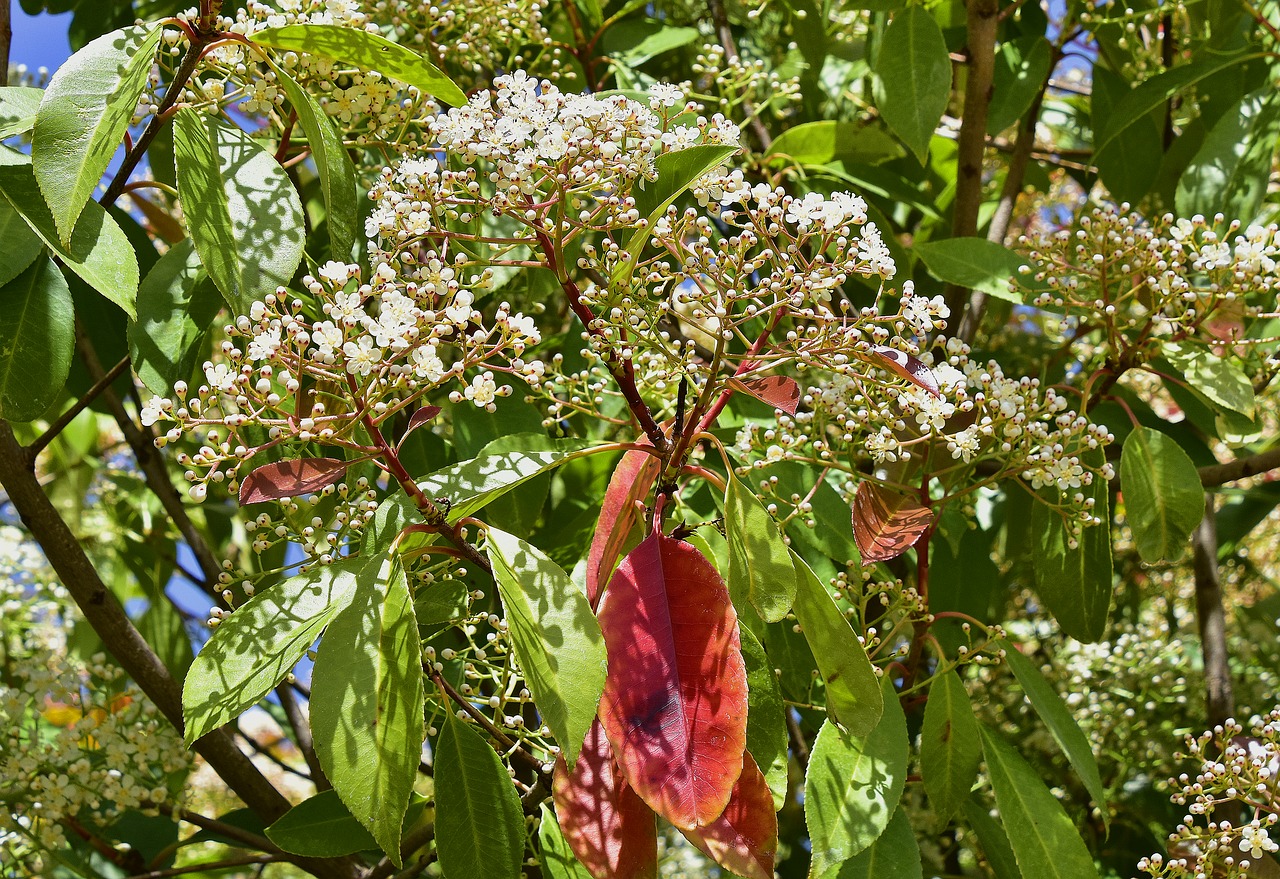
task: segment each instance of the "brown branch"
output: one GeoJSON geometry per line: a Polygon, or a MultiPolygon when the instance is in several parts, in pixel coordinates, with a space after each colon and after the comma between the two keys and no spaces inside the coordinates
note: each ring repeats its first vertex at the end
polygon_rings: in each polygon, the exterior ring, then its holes
{"type": "Polygon", "coordinates": [[[0,87],[9,86],[8,73],[12,40],[11,15],[11,0],[0,0],[0,87]]]}
{"type": "Polygon", "coordinates": [[[119,361],[112,369],[96,381],[92,387],[57,419],[34,441],[25,448],[30,464],[34,464],[36,458],[85,408],[123,374],[131,363],[127,356],[119,361]]]}
{"type": "MultiPolygon", "coordinates": [[[[740,56],[722,0],[707,0],[708,6],[719,41],[725,52],[726,59],[730,62],[737,62],[740,56]]],[[[771,135],[755,111],[753,103],[748,99],[744,99],[742,109],[749,119],[749,124],[763,150],[767,152],[773,140],[771,135]]]]}
{"type": "Polygon", "coordinates": [[[293,740],[299,749],[310,771],[310,779],[315,785],[317,792],[331,789],[332,785],[325,775],[315,753],[310,724],[307,716],[305,716],[290,684],[286,681],[277,686],[275,691],[283,709],[293,734],[293,740]]]}
{"type": "Polygon", "coordinates": [[[460,707],[482,728],[505,748],[519,757],[536,772],[539,778],[547,774],[544,770],[542,762],[507,735],[473,705],[470,700],[460,693],[438,672],[430,666],[423,666],[428,676],[445,695],[460,707]]]}
{"type": "Polygon", "coordinates": [[[244,847],[258,849],[270,854],[279,855],[284,853],[266,838],[236,825],[186,810],[180,810],[178,816],[182,821],[195,825],[203,830],[223,836],[244,847]]]}
{"type": "MultiPolygon", "coordinates": [[[[957,175],[952,227],[952,237],[972,237],[977,233],[979,211],[982,201],[983,169],[988,111],[992,95],[995,60],[995,44],[998,25],[999,0],[969,0],[967,19],[969,69],[964,100],[963,114],[957,146],[957,175]]],[[[968,290],[951,284],[946,291],[946,301],[953,314],[960,314],[968,298],[968,290]]]]}
{"type": "Polygon", "coordinates": [[[155,870],[131,875],[126,879],[164,879],[198,872],[202,873],[242,866],[248,866],[278,862],[283,859],[276,855],[263,854],[259,855],[245,855],[203,863],[191,864],[186,866],[155,870]]]}
{"type": "Polygon", "coordinates": [[[1280,447],[1244,458],[1237,459],[1226,463],[1206,466],[1198,468],[1201,484],[1207,489],[1263,473],[1280,467],[1280,447]]]}
{"type": "Polygon", "coordinates": [[[791,748],[802,771],[807,767],[810,755],[810,749],[805,739],[803,731],[792,709],[784,705],[784,714],[791,743],[791,748]]]}

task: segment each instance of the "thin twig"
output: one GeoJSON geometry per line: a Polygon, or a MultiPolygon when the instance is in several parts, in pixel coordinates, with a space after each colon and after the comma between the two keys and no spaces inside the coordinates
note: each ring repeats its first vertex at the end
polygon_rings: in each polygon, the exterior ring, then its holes
{"type": "Polygon", "coordinates": [[[289,683],[285,680],[275,689],[293,734],[293,740],[299,749],[310,771],[310,779],[314,784],[318,792],[331,789],[332,785],[324,774],[314,750],[311,729],[308,718],[304,713],[289,683]]]}
{"type": "Polygon", "coordinates": [[[26,453],[32,462],[65,428],[129,367],[131,360],[127,356],[119,361],[112,369],[95,382],[89,390],[58,418],[34,441],[26,447],[26,453]]]}
{"type": "Polygon", "coordinates": [[[155,870],[131,875],[127,879],[164,879],[199,872],[207,872],[241,866],[275,863],[283,860],[280,856],[269,854],[259,854],[255,855],[245,855],[208,862],[191,864],[186,866],[155,870]]]}

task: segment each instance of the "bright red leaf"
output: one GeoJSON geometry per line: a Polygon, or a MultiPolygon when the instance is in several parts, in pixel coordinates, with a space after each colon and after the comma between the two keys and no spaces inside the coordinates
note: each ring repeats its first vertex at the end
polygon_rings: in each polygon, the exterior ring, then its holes
{"type": "Polygon", "coordinates": [[[689,543],[654,532],[622,561],[606,589],[598,614],[606,645],[609,672],[598,714],[626,780],[653,810],[681,830],[707,825],[722,815],[742,768],[747,718],[747,688],[736,615],[724,582],[712,564],[689,543]]]}
{"type": "Polygon", "coordinates": [[[243,505],[298,496],[316,492],[339,481],[345,472],[349,462],[331,458],[306,458],[271,463],[260,466],[241,481],[239,491],[239,503],[243,505]]]}
{"type": "Polygon", "coordinates": [[[633,791],[622,776],[598,719],[590,728],[572,772],[562,756],[557,759],[553,779],[553,795],[560,827],[574,854],[595,879],[653,879],[657,873],[656,824],[654,813],[633,791]]]}
{"type": "Polygon", "coordinates": [[[864,562],[888,561],[909,549],[934,521],[931,509],[918,503],[914,498],[884,488],[874,482],[864,481],[859,484],[854,497],[852,519],[854,536],[864,562]]]}
{"type": "Polygon", "coordinates": [[[881,345],[871,345],[871,352],[875,357],[877,364],[927,391],[937,397],[941,396],[938,382],[931,369],[918,359],[902,351],[881,345]]]}
{"type": "Polygon", "coordinates": [[[800,400],[801,392],[798,384],[793,378],[782,376],[768,376],[747,380],[729,379],[729,385],[777,409],[781,409],[791,415],[795,415],[800,400]]]}
{"type": "Polygon", "coordinates": [[[631,450],[624,454],[611,478],[603,499],[603,503],[587,558],[586,581],[587,595],[593,609],[598,606],[601,592],[610,575],[637,520],[636,502],[645,498],[658,478],[661,464],[660,459],[643,451],[631,450]]]}
{"type": "Polygon", "coordinates": [[[747,879],[772,879],[778,840],[778,825],[771,792],[764,776],[749,753],[744,753],[742,770],[728,805],[721,817],[705,827],[683,831],[686,838],[720,866],[747,879]]]}

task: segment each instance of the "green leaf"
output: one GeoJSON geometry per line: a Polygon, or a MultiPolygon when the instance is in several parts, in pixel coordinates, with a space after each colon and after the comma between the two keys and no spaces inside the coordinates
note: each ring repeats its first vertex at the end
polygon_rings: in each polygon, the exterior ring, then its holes
{"type": "Polygon", "coordinates": [[[425,94],[439,99],[453,106],[466,104],[466,94],[447,76],[417,52],[364,30],[337,25],[317,24],[295,24],[256,31],[251,38],[255,43],[280,49],[297,51],[326,57],[379,73],[390,78],[416,87],[425,94]]]}
{"type": "MultiPolygon", "coordinates": [[[[624,67],[636,67],[653,58],[677,48],[690,44],[701,36],[700,31],[693,27],[680,27],[663,23],[634,42],[629,42],[626,48],[616,54],[617,59],[624,67]]],[[[639,26],[649,25],[649,22],[638,22],[639,26]]],[[[621,32],[623,28],[613,28],[611,34],[614,30],[621,32]]],[[[617,38],[620,34],[612,34],[617,38]]]]}
{"type": "Polygon", "coordinates": [[[525,835],[521,804],[507,771],[492,748],[467,724],[449,712],[435,749],[436,843],[441,868],[446,876],[494,879],[518,879],[523,858],[525,835]]]}
{"type": "Polygon", "coordinates": [[[265,830],[266,835],[275,845],[289,853],[312,857],[338,857],[377,848],[377,842],[343,804],[335,790],[323,791],[296,805],[265,830]]]}
{"type": "Polygon", "coordinates": [[[843,733],[831,720],[824,723],[811,752],[805,783],[805,818],[812,845],[811,876],[822,876],[826,871],[866,850],[880,837],[896,810],[905,784],[909,749],[906,721],[891,681],[886,677],[883,683],[884,714],[880,722],[868,735],[860,737],[843,733]]]}
{"type": "Polygon", "coordinates": [[[1166,359],[1181,371],[1194,389],[1219,407],[1253,418],[1256,402],[1251,382],[1238,365],[1206,348],[1187,344],[1166,343],[1161,350],[1166,359]]]}
{"type": "Polygon", "coordinates": [[[1033,662],[1026,657],[1009,641],[1001,641],[997,644],[1004,652],[1006,662],[1014,673],[1028,699],[1077,773],[1103,816],[1104,824],[1109,824],[1105,791],[1090,744],[1066,705],[1033,662]]]}
{"type": "Polygon", "coordinates": [[[982,754],[977,722],[964,684],[953,669],[932,679],[925,709],[921,738],[921,772],[930,803],[941,825],[956,814],[968,799],[970,790],[976,778],[982,754]]]}
{"type": "MultiPolygon", "coordinates": [[[[1163,151],[1163,124],[1164,106],[1163,101],[1158,108],[1139,117],[1121,133],[1104,153],[1095,153],[1095,161],[1100,178],[1115,198],[1137,202],[1149,192],[1160,173],[1160,163],[1157,159],[1163,151]]],[[[1120,75],[1097,65],[1095,72],[1090,110],[1090,120],[1095,136],[1114,116],[1117,106],[1131,94],[1129,82],[1120,75]]]]}
{"type": "Polygon", "coordinates": [[[124,232],[113,218],[96,202],[86,203],[73,232],[69,246],[64,246],[58,235],[55,220],[41,193],[30,165],[26,162],[10,163],[7,159],[0,162],[0,193],[51,251],[72,271],[103,296],[120,307],[131,318],[136,317],[135,306],[139,275],[137,257],[124,232]]]}
{"type": "Polygon", "coordinates": [[[15,209],[4,198],[0,197],[0,286],[8,283],[30,266],[44,249],[43,243],[15,209]]]}
{"type": "Polygon", "coordinates": [[[55,264],[47,257],[40,257],[31,263],[22,273],[0,288],[0,418],[17,422],[30,421],[38,417],[53,404],[67,380],[74,347],[74,306],[68,285],[55,264]]]}
{"type": "Polygon", "coordinates": [[[330,254],[334,260],[350,262],[352,248],[360,231],[360,211],[354,165],[335,126],[307,92],[281,66],[271,63],[278,80],[295,112],[308,141],[319,178],[327,214],[330,254]]]}
{"type": "Polygon", "coordinates": [[[829,120],[821,120],[797,125],[786,130],[773,141],[766,153],[769,157],[787,157],[800,164],[824,165],[834,161],[873,165],[902,156],[901,147],[888,133],[882,124],[874,123],[867,124],[829,120]]]}
{"type": "Polygon", "coordinates": [[[988,865],[995,879],[1024,879],[1018,868],[1015,856],[1004,829],[991,817],[986,808],[970,799],[964,805],[965,819],[976,835],[986,857],[988,865]]]}
{"type": "Polygon", "coordinates": [[[54,74],[41,100],[32,138],[32,157],[35,174],[45,198],[52,210],[60,240],[68,246],[79,215],[97,187],[121,143],[150,74],[163,29],[158,26],[135,25],[106,33],[74,54],[54,74]]]}
{"type": "Polygon", "coordinates": [[[1041,35],[1002,43],[996,55],[991,101],[988,108],[987,133],[994,136],[1015,124],[1028,111],[1049,75],[1053,59],[1052,45],[1041,35]]]}
{"type": "Polygon", "coordinates": [[[365,558],[341,559],[328,566],[319,566],[284,581],[255,595],[220,624],[195,658],[184,682],[183,699],[186,741],[189,745],[256,703],[289,674],[328,623],[351,601],[356,589],[356,574],[366,562],[365,558]]]}
{"type": "Polygon", "coordinates": [[[360,571],[351,601],[332,619],[317,651],[310,704],[316,757],[345,805],[397,865],[401,865],[400,846],[403,820],[410,801],[425,739],[423,677],[418,629],[405,572],[399,558],[383,554],[373,557],[360,571]]]}
{"type": "MultiPolygon", "coordinates": [[[[1071,538],[1061,515],[1050,503],[1059,503],[1059,492],[1052,486],[1044,490],[1045,501],[1033,504],[1031,523],[1036,552],[1033,577],[1036,592],[1057,620],[1065,633],[1079,640],[1089,642],[1101,639],[1106,629],[1113,586],[1110,525],[1109,491],[1105,481],[1096,474],[1092,485],[1080,490],[1094,501],[1093,514],[1102,520],[1100,524],[1084,527],[1076,546],[1071,545],[1071,538]]],[[[1101,449],[1096,453],[1096,463],[1101,464],[1101,449]]]]}
{"type": "Polygon", "coordinates": [[[1191,533],[1204,517],[1205,494],[1195,465],[1174,439],[1157,430],[1141,427],[1132,431],[1124,442],[1120,465],[1120,474],[1126,514],[1140,557],[1149,564],[1163,560],[1176,561],[1182,556],[1191,533]]]}
{"type": "Polygon", "coordinates": [[[731,472],[728,477],[724,506],[724,517],[729,556],[727,578],[731,595],[746,595],[761,618],[768,622],[776,622],[785,618],[795,600],[797,578],[789,550],[775,521],[755,495],[731,472]]]}
{"type": "Polygon", "coordinates": [[[852,858],[832,867],[820,875],[822,879],[923,879],[923,868],[920,850],[910,820],[902,808],[897,808],[884,831],[871,846],[852,858]]]}
{"type": "Polygon", "coordinates": [[[940,29],[933,17],[923,6],[913,5],[895,14],[884,34],[875,67],[877,103],[884,120],[923,164],[930,141],[949,101],[952,78],[951,64],[948,51],[940,29]]]}
{"type": "Polygon", "coordinates": [[[574,585],[567,574],[533,545],[495,528],[488,528],[485,547],[497,583],[516,656],[542,718],[562,748],[570,768],[576,763],[577,754],[596,715],[605,680],[606,658],[603,634],[584,593],[574,585]]]}
{"type": "Polygon", "coordinates": [[[140,285],[137,303],[138,319],[128,324],[129,351],[134,371],[147,389],[161,397],[171,396],[175,381],[190,379],[204,353],[203,343],[222,304],[221,296],[203,274],[199,257],[195,252],[190,239],[184,239],[171,247],[146,276],[140,285]]]}
{"type": "Polygon", "coordinates": [[[559,825],[556,817],[544,802],[540,807],[539,842],[539,859],[543,875],[549,879],[592,879],[591,875],[575,856],[559,825]]]}
{"type": "Polygon", "coordinates": [[[925,242],[914,246],[914,253],[923,260],[931,275],[945,282],[980,291],[999,299],[1020,304],[1023,298],[1010,289],[1010,281],[1016,277],[1019,269],[1026,262],[1018,254],[999,244],[978,237],[964,237],[925,242]]]}
{"type": "Polygon", "coordinates": [[[1205,215],[1211,217],[1220,212],[1246,222],[1258,216],[1266,195],[1270,164],[1280,132],[1280,105],[1270,87],[1245,96],[1234,109],[1228,111],[1213,125],[1200,148],[1177,182],[1175,202],[1179,216],[1205,215]]]}
{"type": "Polygon", "coordinates": [[[187,226],[205,269],[236,315],[247,314],[251,303],[289,283],[302,258],[304,242],[304,220],[300,198],[283,168],[258,142],[220,117],[190,108],[182,108],[174,119],[174,137],[179,193],[187,226]]]}
{"type": "Polygon", "coordinates": [[[764,775],[773,797],[775,811],[781,809],[785,801],[788,784],[788,735],[785,713],[788,709],[784,704],[778,680],[773,665],[756,636],[748,628],[740,627],[740,643],[747,674],[748,696],[747,749],[764,775]]]}
{"type": "Polygon", "coordinates": [[[826,705],[832,719],[853,736],[866,736],[881,723],[881,716],[886,710],[879,680],[861,642],[825,587],[805,562],[793,551],[792,555],[797,585],[794,607],[795,615],[811,648],[826,691],[826,705]]]}
{"type": "Polygon", "coordinates": [[[1042,879],[1089,879],[1098,876],[1094,862],[1073,822],[1033,768],[1009,745],[995,733],[980,726],[984,755],[1000,814],[1022,875],[1042,879]]]}
{"type": "Polygon", "coordinates": [[[12,87],[0,87],[0,140],[25,133],[34,127],[38,108],[44,91],[38,88],[10,86],[12,87]]]}

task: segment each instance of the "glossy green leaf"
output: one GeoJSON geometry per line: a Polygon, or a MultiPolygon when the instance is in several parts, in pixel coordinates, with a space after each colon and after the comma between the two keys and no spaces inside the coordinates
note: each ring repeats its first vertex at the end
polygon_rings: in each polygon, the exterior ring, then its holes
{"type": "Polygon", "coordinates": [[[1157,430],[1141,427],[1132,431],[1124,442],[1120,465],[1120,474],[1126,514],[1140,556],[1149,564],[1164,560],[1176,561],[1183,555],[1192,532],[1205,515],[1205,493],[1195,465],[1174,439],[1157,430]]]}
{"type": "Polygon", "coordinates": [[[28,132],[34,127],[38,109],[43,93],[43,89],[30,87],[10,86],[0,88],[0,140],[28,132]]]}
{"type": "Polygon", "coordinates": [[[68,285],[55,264],[47,257],[38,257],[20,274],[0,288],[0,418],[17,422],[29,421],[38,417],[55,402],[67,379],[74,347],[75,331],[74,305],[68,285]]]}
{"type": "MultiPolygon", "coordinates": [[[[1046,502],[1033,503],[1031,519],[1032,536],[1035,541],[1034,585],[1037,593],[1067,634],[1079,640],[1089,642],[1101,639],[1106,629],[1113,587],[1113,572],[1111,550],[1109,490],[1104,480],[1095,476],[1093,485],[1079,490],[1094,500],[1093,514],[1102,520],[1100,524],[1084,528],[1075,546],[1071,546],[1071,537],[1060,513],[1046,502]]],[[[1042,493],[1047,501],[1057,503],[1058,489],[1049,486],[1042,493]]]]}
{"type": "Polygon", "coordinates": [[[884,120],[921,162],[925,159],[933,134],[949,102],[952,77],[951,62],[943,36],[933,16],[922,6],[913,5],[895,14],[883,36],[875,69],[877,104],[884,120]]]}
{"type": "Polygon", "coordinates": [[[44,249],[43,243],[22,217],[4,198],[0,197],[0,286],[6,284],[30,266],[44,249]]]}
{"type": "Polygon", "coordinates": [[[351,249],[361,232],[359,198],[354,165],[334,124],[308,93],[281,67],[273,63],[272,68],[291,105],[306,136],[317,171],[325,204],[331,257],[336,261],[350,262],[351,249]]]}
{"type": "Polygon", "coordinates": [[[897,808],[884,831],[871,846],[852,858],[832,867],[820,875],[820,879],[923,879],[923,868],[920,849],[909,819],[902,808],[897,808]]]}
{"type": "Polygon", "coordinates": [[[51,251],[73,272],[104,297],[119,306],[131,318],[136,317],[135,306],[139,277],[138,260],[126,235],[116,221],[96,202],[86,202],[67,247],[60,240],[54,218],[41,193],[30,164],[0,161],[0,193],[51,251]]]}
{"type": "Polygon", "coordinates": [[[873,165],[902,156],[902,149],[881,123],[867,124],[829,120],[801,123],[788,129],[773,141],[765,154],[770,157],[787,157],[798,163],[823,165],[836,161],[869,165],[873,165]]]}
{"type": "Polygon", "coordinates": [[[500,594],[516,656],[542,718],[557,739],[571,769],[588,730],[595,719],[605,679],[606,657],[603,635],[584,593],[574,585],[567,574],[535,546],[495,528],[488,528],[485,547],[500,594]]]}
{"type": "Polygon", "coordinates": [[[1203,347],[1179,343],[1167,343],[1160,349],[1166,359],[1181,371],[1192,387],[1218,407],[1242,414],[1250,418],[1254,416],[1256,401],[1251,382],[1237,363],[1203,347]]]}
{"type": "Polygon", "coordinates": [[[879,723],[865,737],[843,733],[831,720],[824,723],[811,752],[805,780],[805,818],[812,845],[811,875],[818,876],[869,848],[883,833],[896,810],[905,784],[909,749],[906,721],[891,680],[883,680],[884,713],[879,723]]]}
{"type": "Polygon", "coordinates": [[[413,789],[425,739],[423,674],[418,629],[406,576],[398,557],[377,555],[360,570],[352,598],[327,627],[315,660],[310,707],[316,757],[346,807],[371,834],[393,862],[399,865],[402,824],[413,789]]]}
{"type": "Polygon", "coordinates": [[[275,845],[289,853],[313,857],[340,857],[354,853],[378,848],[377,842],[343,804],[335,790],[323,791],[296,805],[265,830],[266,835],[275,845]]]}
{"type": "Polygon", "coordinates": [[[861,642],[825,587],[805,562],[793,552],[792,556],[797,583],[794,613],[811,648],[826,691],[826,705],[832,719],[852,736],[865,736],[880,725],[882,712],[886,711],[879,680],[861,642]]]}
{"type": "Polygon", "coordinates": [[[1002,820],[1022,875],[1044,879],[1095,879],[1098,875],[1093,859],[1073,822],[1033,768],[997,734],[984,727],[980,728],[987,768],[1002,820]]]}
{"type": "Polygon", "coordinates": [[[489,744],[467,724],[450,713],[435,747],[436,842],[440,866],[446,876],[498,879],[518,879],[523,858],[525,834],[521,804],[507,771],[489,744]]]}
{"type": "Polygon", "coordinates": [[[747,748],[765,778],[773,797],[775,811],[781,809],[785,801],[788,783],[788,733],[785,713],[788,709],[783,700],[778,680],[773,666],[756,636],[746,627],[739,628],[741,650],[747,674],[748,696],[747,748]]]}
{"type": "Polygon", "coordinates": [[[1022,303],[1022,296],[1010,289],[1010,283],[1025,260],[1007,248],[984,238],[964,237],[921,243],[914,247],[914,253],[923,260],[931,275],[945,282],[980,291],[997,298],[1016,303],[1022,303]]]}
{"type": "Polygon", "coordinates": [[[1007,835],[998,822],[992,818],[986,807],[977,803],[971,799],[964,804],[965,820],[976,835],[994,879],[1023,879],[1007,835]]]}
{"type": "Polygon", "coordinates": [[[538,836],[539,846],[538,854],[543,876],[549,879],[592,879],[591,875],[575,856],[559,824],[556,816],[545,803],[540,806],[540,820],[538,836]]]}
{"type": "Polygon", "coordinates": [[[933,810],[941,825],[957,813],[969,797],[969,793],[976,779],[982,754],[978,728],[968,694],[962,681],[953,669],[934,677],[930,685],[921,734],[921,775],[933,810]]]}
{"type": "Polygon", "coordinates": [[[301,202],[286,172],[261,144],[222,118],[185,107],[174,118],[174,137],[179,193],[188,230],[204,267],[236,315],[247,314],[251,303],[289,283],[302,258],[305,230],[301,202]]]}
{"type": "Polygon", "coordinates": [[[747,595],[756,612],[767,622],[776,622],[785,618],[795,600],[797,578],[789,550],[775,521],[752,491],[730,472],[728,477],[724,505],[725,532],[729,550],[727,578],[730,591],[732,595],[747,595]]]}
{"type": "Polygon", "coordinates": [[[460,106],[466,102],[466,95],[452,80],[417,52],[362,29],[328,24],[295,24],[255,31],[251,40],[261,45],[323,56],[368,70],[376,71],[390,78],[416,87],[425,94],[439,99],[453,106],[460,106]]]}
{"type": "Polygon", "coordinates": [[[1178,215],[1188,217],[1199,214],[1211,217],[1220,212],[1247,222],[1257,217],[1266,195],[1271,162],[1280,134],[1280,105],[1272,88],[1268,87],[1247,95],[1213,125],[1200,148],[1178,180],[1175,202],[1178,215]]]}
{"type": "Polygon", "coordinates": [[[664,22],[634,42],[630,42],[627,48],[617,53],[617,59],[625,67],[635,67],[653,58],[689,44],[701,37],[697,27],[679,27],[664,22]]]}
{"type": "Polygon", "coordinates": [[[186,741],[189,745],[258,702],[290,672],[326,626],[351,601],[356,589],[356,576],[366,560],[357,558],[339,560],[328,566],[318,566],[258,593],[221,623],[197,655],[184,681],[183,702],[186,741]]]}
{"type": "Polygon", "coordinates": [[[1017,123],[1029,109],[1048,78],[1053,60],[1053,47],[1042,35],[1003,42],[996,54],[991,101],[988,108],[987,133],[994,136],[1017,123]]]}
{"type": "MultiPolygon", "coordinates": [[[[1135,119],[1104,152],[1094,154],[1100,178],[1116,199],[1138,201],[1149,192],[1160,173],[1160,162],[1151,160],[1163,151],[1163,124],[1164,106],[1163,102],[1159,107],[1135,119]]],[[[1119,74],[1098,66],[1094,75],[1091,101],[1089,106],[1091,122],[1095,135],[1113,118],[1118,106],[1131,94],[1129,81],[1119,74]]]]}
{"type": "Polygon", "coordinates": [[[1109,823],[1106,795],[1095,758],[1088,740],[1065,703],[1033,662],[1026,657],[1009,641],[1001,641],[997,643],[1004,652],[1005,660],[1015,675],[1028,699],[1077,773],[1104,818],[1104,823],[1109,823]]]}
{"type": "Polygon", "coordinates": [[[69,246],[78,217],[98,185],[122,142],[152,68],[163,29],[159,26],[135,25],[106,33],[77,52],[54,73],[40,103],[32,138],[32,156],[35,175],[47,203],[51,207],[60,241],[69,246]]]}
{"type": "Polygon", "coordinates": [[[203,274],[199,257],[188,238],[170,247],[140,284],[137,303],[138,319],[128,324],[128,337],[131,360],[135,372],[145,387],[155,395],[170,397],[175,381],[188,381],[204,356],[203,343],[222,304],[221,296],[203,274]]]}

